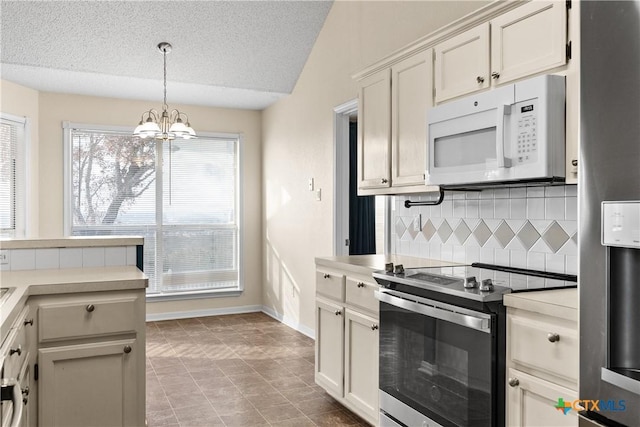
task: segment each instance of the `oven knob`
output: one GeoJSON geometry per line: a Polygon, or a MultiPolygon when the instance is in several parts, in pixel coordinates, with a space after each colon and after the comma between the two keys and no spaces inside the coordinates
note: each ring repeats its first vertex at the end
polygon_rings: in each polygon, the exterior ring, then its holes
{"type": "Polygon", "coordinates": [[[471,277],[466,277],[463,284],[464,288],[474,288],[478,287],[478,284],[475,276],[469,276],[471,277]]]}
{"type": "Polygon", "coordinates": [[[395,265],[394,269],[394,273],[397,274],[404,274],[404,268],[402,264],[397,264],[399,265],[395,265]]]}
{"type": "Polygon", "coordinates": [[[493,291],[494,287],[491,279],[484,279],[486,280],[482,280],[479,290],[485,292],[493,291]]]}
{"type": "Polygon", "coordinates": [[[394,264],[392,263],[386,263],[385,266],[385,272],[388,273],[393,273],[394,269],[394,264]]]}

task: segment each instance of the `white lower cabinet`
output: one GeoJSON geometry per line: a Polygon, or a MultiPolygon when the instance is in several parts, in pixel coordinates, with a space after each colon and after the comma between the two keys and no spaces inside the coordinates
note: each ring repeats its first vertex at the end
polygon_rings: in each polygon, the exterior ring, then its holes
{"type": "Polygon", "coordinates": [[[506,425],[515,427],[552,426],[578,426],[577,409],[571,405],[578,399],[577,389],[579,354],[577,315],[577,289],[562,289],[537,292],[517,293],[505,296],[504,302],[507,307],[507,340],[506,425]],[[564,409],[565,404],[569,405],[568,409],[564,409]]]}
{"type": "Polygon", "coordinates": [[[315,381],[343,405],[373,425],[379,425],[378,379],[378,305],[373,293],[378,287],[372,278],[334,269],[317,268],[316,301],[316,344],[315,381]]]}
{"type": "Polygon", "coordinates": [[[344,399],[364,413],[377,417],[378,405],[378,320],[374,318],[346,308],[345,323],[345,335],[344,340],[345,346],[344,399]]]}
{"type": "Polygon", "coordinates": [[[576,390],[572,390],[514,369],[508,369],[508,376],[516,385],[508,387],[508,417],[506,425],[511,426],[549,426],[564,427],[577,426],[578,418],[576,409],[562,410],[557,408],[559,399],[569,404],[578,398],[576,390]]]}
{"type": "Polygon", "coordinates": [[[40,410],[40,418],[46,425],[74,427],[105,425],[106,426],[133,426],[137,424],[136,411],[138,402],[136,398],[137,388],[136,363],[132,353],[138,350],[135,340],[114,341],[47,348],[39,350],[39,364],[42,373],[41,377],[40,393],[42,400],[40,410]]]}
{"type": "Polygon", "coordinates": [[[145,299],[144,290],[130,291],[94,292],[69,295],[33,297],[29,304],[37,310],[38,338],[37,362],[38,366],[38,424],[43,427],[54,426],[66,427],[83,426],[145,426],[145,299]]]}

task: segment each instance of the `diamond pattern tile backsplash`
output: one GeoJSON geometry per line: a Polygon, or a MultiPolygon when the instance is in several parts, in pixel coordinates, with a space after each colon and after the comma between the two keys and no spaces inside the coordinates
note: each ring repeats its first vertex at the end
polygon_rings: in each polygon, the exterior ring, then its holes
{"type": "Polygon", "coordinates": [[[404,207],[404,200],[421,201],[436,200],[436,196],[426,195],[398,196],[394,198],[392,217],[392,252],[396,254],[438,259],[463,263],[480,262],[572,274],[577,274],[577,190],[575,185],[485,190],[475,192],[446,192],[444,201],[437,206],[404,207]],[[414,226],[420,221],[419,227],[414,226]]]}

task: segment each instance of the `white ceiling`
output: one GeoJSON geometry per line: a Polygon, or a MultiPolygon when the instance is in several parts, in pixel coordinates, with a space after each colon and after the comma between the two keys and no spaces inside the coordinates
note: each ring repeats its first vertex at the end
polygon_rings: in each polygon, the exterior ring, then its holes
{"type": "Polygon", "coordinates": [[[167,41],[173,45],[173,51],[167,56],[168,102],[233,108],[262,109],[288,94],[292,91],[331,6],[331,0],[309,1],[150,1],[2,1],[0,5],[1,30],[0,77],[38,90],[154,101],[162,101],[162,54],[155,48],[159,42],[167,41]]]}

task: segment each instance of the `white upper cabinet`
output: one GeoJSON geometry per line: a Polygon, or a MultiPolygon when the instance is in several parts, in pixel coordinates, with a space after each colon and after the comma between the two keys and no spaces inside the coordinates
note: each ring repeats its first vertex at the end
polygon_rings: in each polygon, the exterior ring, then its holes
{"type": "Polygon", "coordinates": [[[439,103],[460,96],[560,67],[567,63],[567,7],[565,1],[532,1],[435,45],[435,102],[439,103]]]}
{"type": "Polygon", "coordinates": [[[489,23],[485,23],[451,38],[435,46],[435,84],[436,88],[435,99],[437,103],[465,94],[489,87],[490,83],[490,70],[489,63],[490,53],[489,32],[489,23]]]}
{"type": "Polygon", "coordinates": [[[385,188],[390,186],[390,130],[391,108],[391,69],[385,69],[364,79],[360,82],[358,120],[358,189],[366,189],[385,188]]]}
{"type": "Polygon", "coordinates": [[[491,20],[491,62],[492,78],[501,84],[529,75],[564,65],[567,60],[566,48],[567,40],[567,10],[565,1],[553,1],[549,2],[533,1],[491,20]]]}
{"type": "Polygon", "coordinates": [[[427,131],[426,122],[427,111],[432,107],[432,100],[433,86],[431,77],[432,57],[432,50],[430,49],[406,59],[392,66],[391,105],[392,118],[391,122],[392,136],[392,144],[391,166],[392,177],[391,186],[396,187],[418,185],[423,185],[425,180],[427,131]]]}

